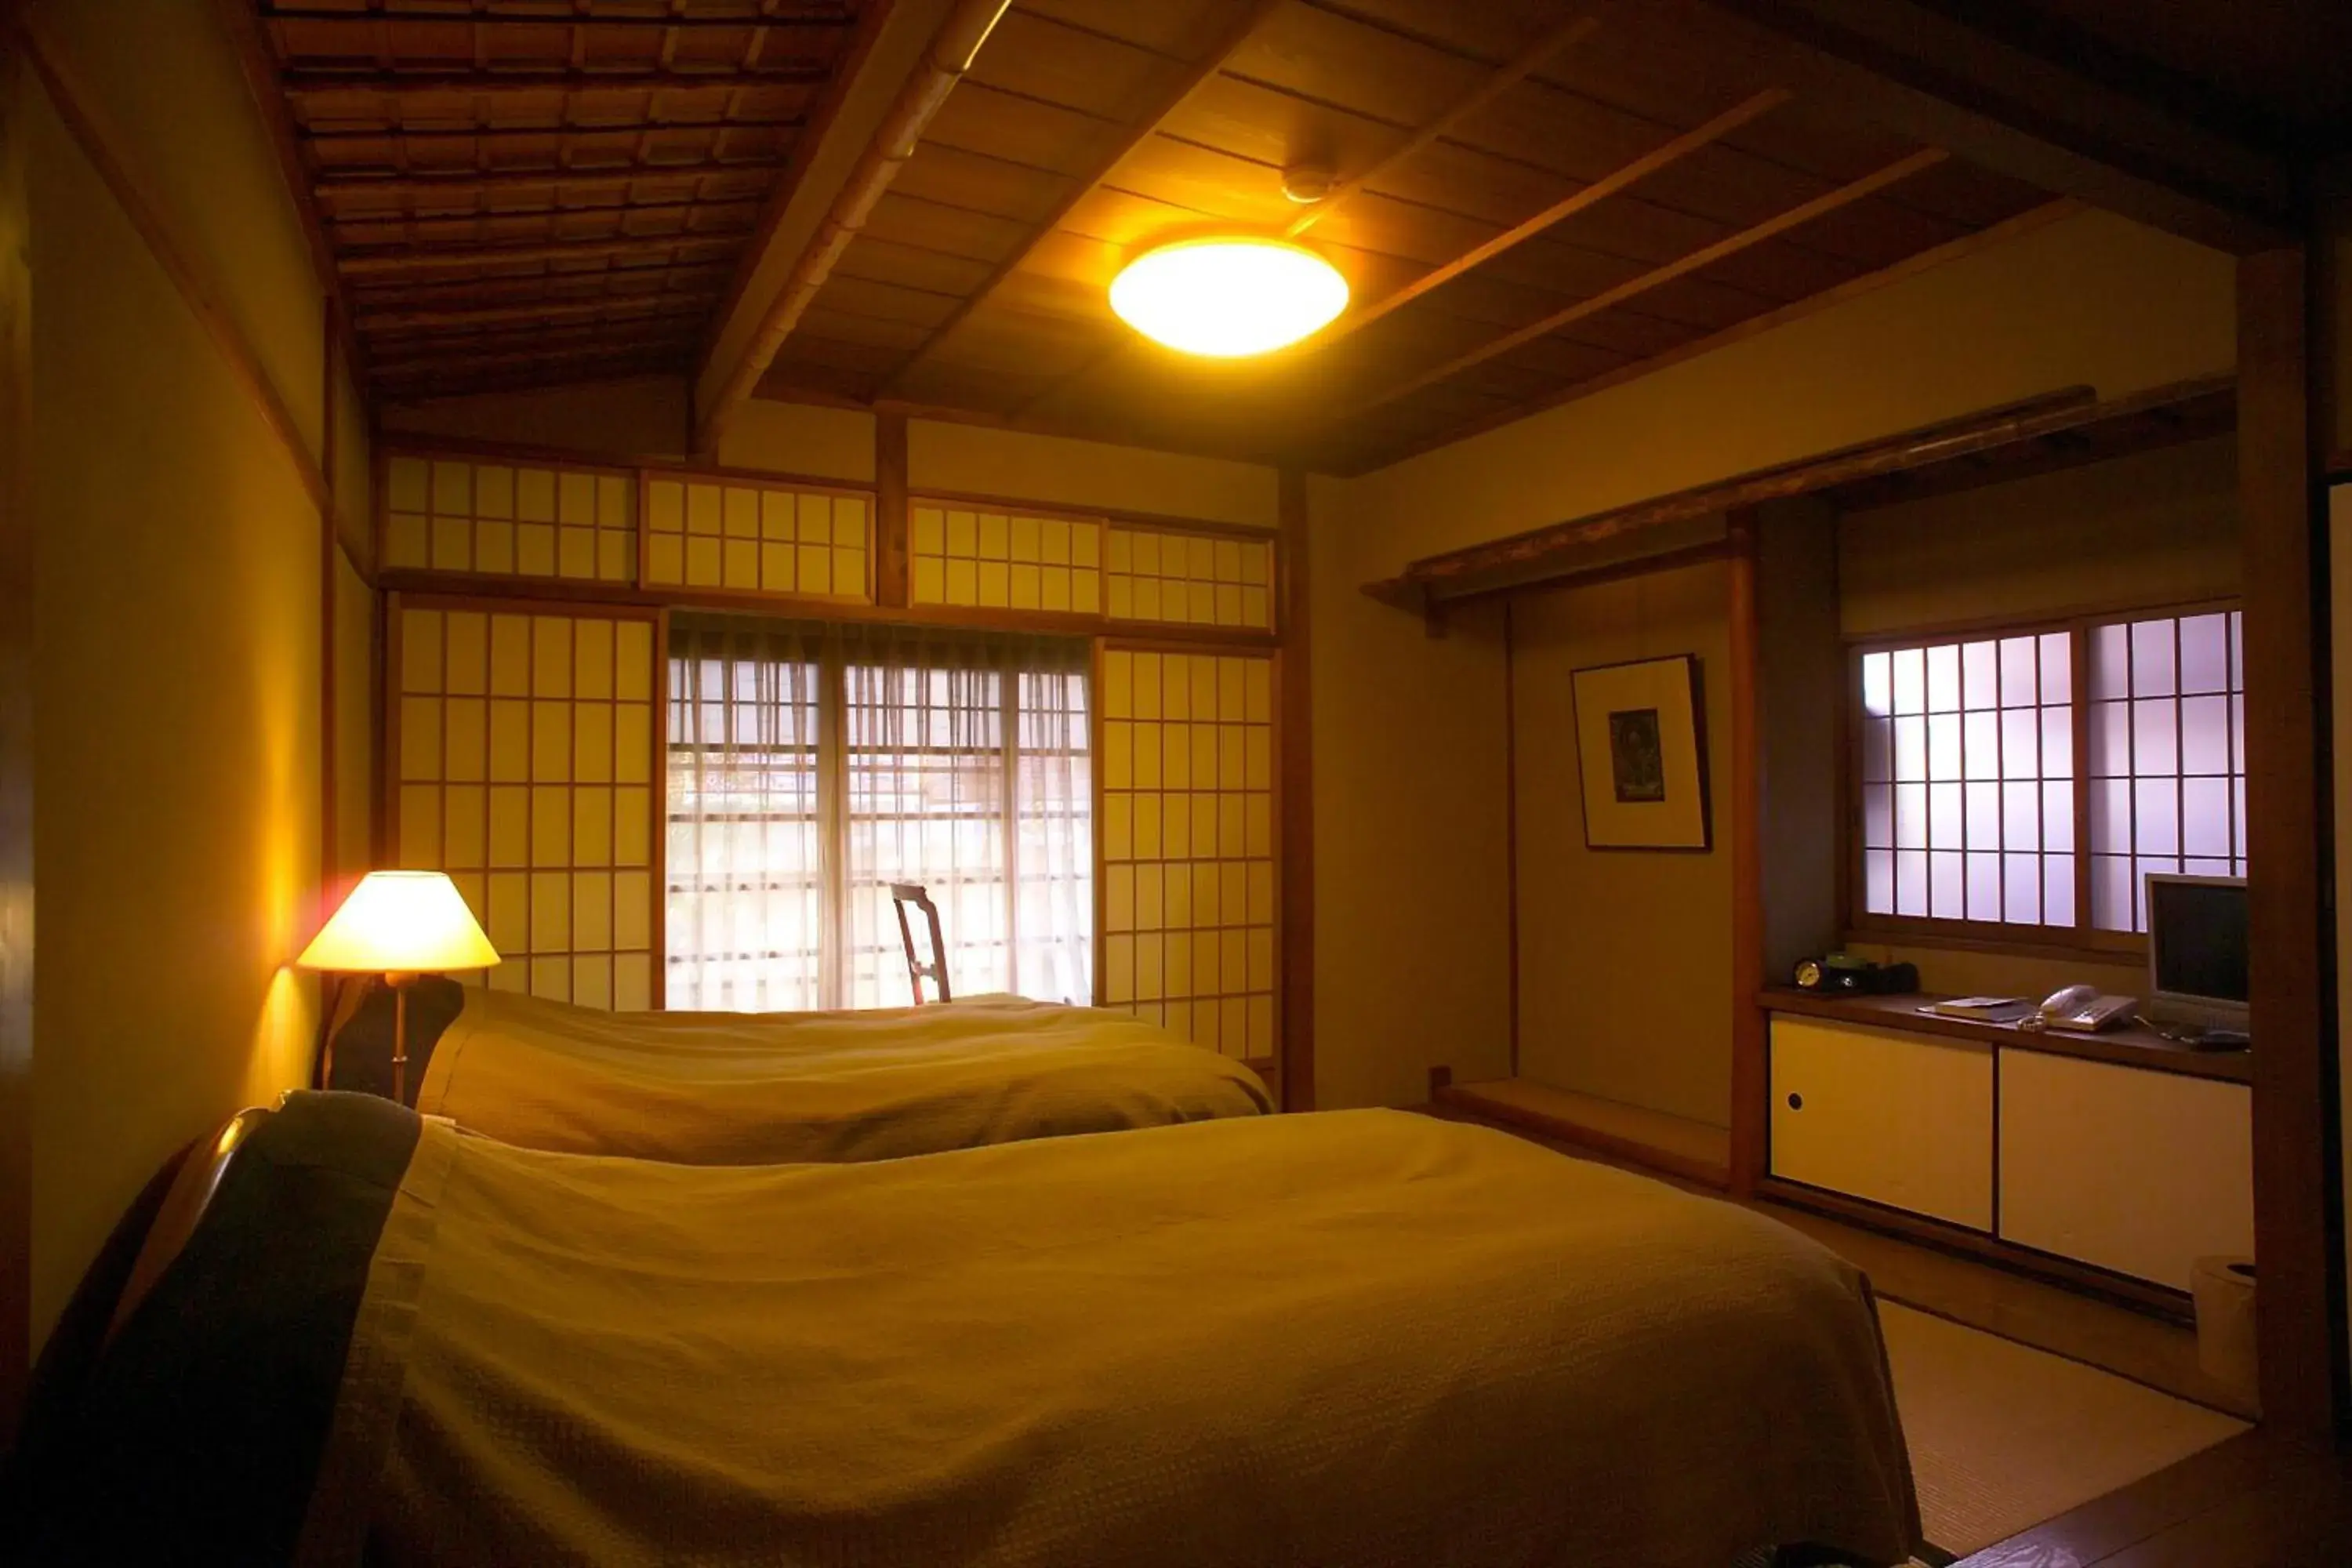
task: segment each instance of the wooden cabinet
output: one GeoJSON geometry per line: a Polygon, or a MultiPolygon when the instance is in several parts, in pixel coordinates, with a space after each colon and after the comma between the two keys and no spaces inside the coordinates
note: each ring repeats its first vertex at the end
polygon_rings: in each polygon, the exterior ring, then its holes
{"type": "Polygon", "coordinates": [[[1994,1059],[1990,1047],[1780,1015],[1771,1024],[1771,1172],[1780,1178],[1840,1192],[1978,1230],[1991,1231],[1994,1221],[1994,1059]]]}
{"type": "Polygon", "coordinates": [[[2189,1289],[2190,1263],[2200,1255],[2252,1253],[2251,1094],[2243,1085],[2121,1067],[2025,1050],[2002,1050],[2000,1061],[2000,1233],[2001,1238],[2179,1289],[2189,1289]]]}

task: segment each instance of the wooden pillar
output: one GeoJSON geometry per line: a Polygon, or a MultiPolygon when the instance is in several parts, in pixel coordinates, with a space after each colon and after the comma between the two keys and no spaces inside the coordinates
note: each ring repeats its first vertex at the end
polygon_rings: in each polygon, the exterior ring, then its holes
{"type": "Polygon", "coordinates": [[[340,308],[331,295],[323,301],[320,466],[326,495],[320,510],[320,793],[319,885],[321,922],[331,915],[341,890],[340,842],[337,601],[339,595],[339,523],[337,485],[340,308]]]}
{"type": "Polygon", "coordinates": [[[1764,976],[1761,778],[1757,513],[1741,508],[1728,516],[1727,613],[1732,743],[1727,826],[1730,841],[1732,988],[1730,1030],[1732,1048],[1729,1173],[1731,1193],[1748,1197],[1764,1171],[1767,1117],[1766,1020],[1757,999],[1764,976]]]}
{"type": "Polygon", "coordinates": [[[25,1397],[30,1353],[31,1127],[34,1004],[33,542],[29,466],[31,287],[25,139],[29,79],[21,46],[19,5],[0,0],[0,1453],[11,1447],[25,1397]]]}
{"type": "Polygon", "coordinates": [[[2315,512],[2315,467],[2309,396],[2307,254],[2301,246],[2246,257],[2238,261],[2238,458],[2243,582],[2252,1015],[2254,1033],[2252,1111],[2261,1400],[2266,1424],[2316,1434],[2333,1429],[2342,1348],[2334,1324],[2341,1300],[2336,1208],[2333,923],[2322,869],[2333,849],[2325,756],[2327,627],[2316,609],[2327,573],[2315,512]]]}
{"type": "Polygon", "coordinates": [[[1281,838],[1282,980],[1280,1095],[1286,1112],[1314,1109],[1315,926],[1308,501],[1306,472],[1286,467],[1279,474],[1280,630],[1278,720],[1281,838]]]}
{"type": "Polygon", "coordinates": [[[877,549],[877,603],[885,606],[903,606],[911,603],[910,518],[908,475],[908,421],[905,414],[886,412],[876,415],[877,549]]]}

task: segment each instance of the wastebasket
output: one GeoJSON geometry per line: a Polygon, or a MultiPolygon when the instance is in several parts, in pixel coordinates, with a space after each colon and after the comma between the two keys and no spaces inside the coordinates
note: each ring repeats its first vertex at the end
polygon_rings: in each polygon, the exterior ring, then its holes
{"type": "Polygon", "coordinates": [[[2258,1370],[2255,1323],[2256,1266],[2252,1258],[2209,1257],[2196,1259],[2192,1267],[2191,1290],[2196,1319],[2200,1366],[2207,1376],[2251,1408],[2257,1401],[2258,1370]]]}

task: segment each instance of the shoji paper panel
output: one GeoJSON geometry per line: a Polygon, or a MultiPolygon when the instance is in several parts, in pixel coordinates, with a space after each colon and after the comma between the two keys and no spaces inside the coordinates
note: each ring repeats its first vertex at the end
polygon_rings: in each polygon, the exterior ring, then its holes
{"type": "Polygon", "coordinates": [[[1230,1056],[1256,1058],[1276,1054],[1277,904],[1272,659],[1263,655],[1159,652],[1111,647],[1103,654],[1101,708],[1103,1005],[1136,1013],[1230,1056]]]}
{"type": "Polygon", "coordinates": [[[1106,582],[1108,613],[1112,619],[1261,629],[1271,628],[1272,542],[1155,530],[1115,522],[1108,530],[1106,582]]]}
{"type": "Polygon", "coordinates": [[[657,618],[649,612],[516,609],[423,601],[400,603],[395,614],[396,659],[390,673],[397,865],[448,871],[506,962],[486,973],[489,986],[627,1011],[654,1006],[655,832],[660,805],[655,773],[656,703],[660,668],[657,618]]]}
{"type": "Polygon", "coordinates": [[[871,603],[873,506],[866,495],[736,480],[655,474],[646,480],[647,527],[646,580],[647,586],[679,586],[871,603]]]}
{"type": "Polygon", "coordinates": [[[917,500],[912,507],[912,602],[916,604],[1063,612],[1095,617],[1102,612],[1101,523],[1092,520],[992,511],[917,500]]]}
{"type": "Polygon", "coordinates": [[[625,583],[635,580],[636,503],[634,478],[624,471],[394,454],[386,458],[384,560],[388,566],[494,575],[625,583]]]}

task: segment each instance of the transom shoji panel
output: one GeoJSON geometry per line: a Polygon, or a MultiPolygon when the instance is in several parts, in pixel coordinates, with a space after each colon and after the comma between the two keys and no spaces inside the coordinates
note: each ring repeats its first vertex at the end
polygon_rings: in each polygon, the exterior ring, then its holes
{"type": "Polygon", "coordinates": [[[635,579],[636,504],[633,477],[621,471],[393,453],[386,460],[384,561],[391,567],[513,576],[627,583],[635,579]]]}
{"type": "Polygon", "coordinates": [[[477,978],[494,987],[626,1011],[656,1006],[655,976],[656,692],[659,666],[657,618],[644,611],[553,612],[408,601],[396,604],[391,760],[396,782],[396,864],[448,872],[506,962],[477,978]]]}
{"type": "Polygon", "coordinates": [[[1142,1016],[1229,1056],[1255,1058],[1276,1055],[1277,909],[1272,659],[1265,655],[1157,652],[1111,647],[1102,656],[1102,1005],[1142,1016]]]}
{"type": "Polygon", "coordinates": [[[918,500],[913,506],[911,601],[916,604],[1066,612],[1092,616],[1102,614],[1101,523],[1093,520],[987,510],[918,500]]]}
{"type": "Polygon", "coordinates": [[[1175,531],[1114,523],[1108,530],[1106,578],[1107,611],[1111,619],[1262,629],[1271,628],[1272,542],[1175,531]]]}
{"type": "Polygon", "coordinates": [[[869,572],[873,527],[871,500],[866,495],[747,481],[654,474],[646,479],[646,585],[682,586],[871,603],[874,597],[869,572]]]}

